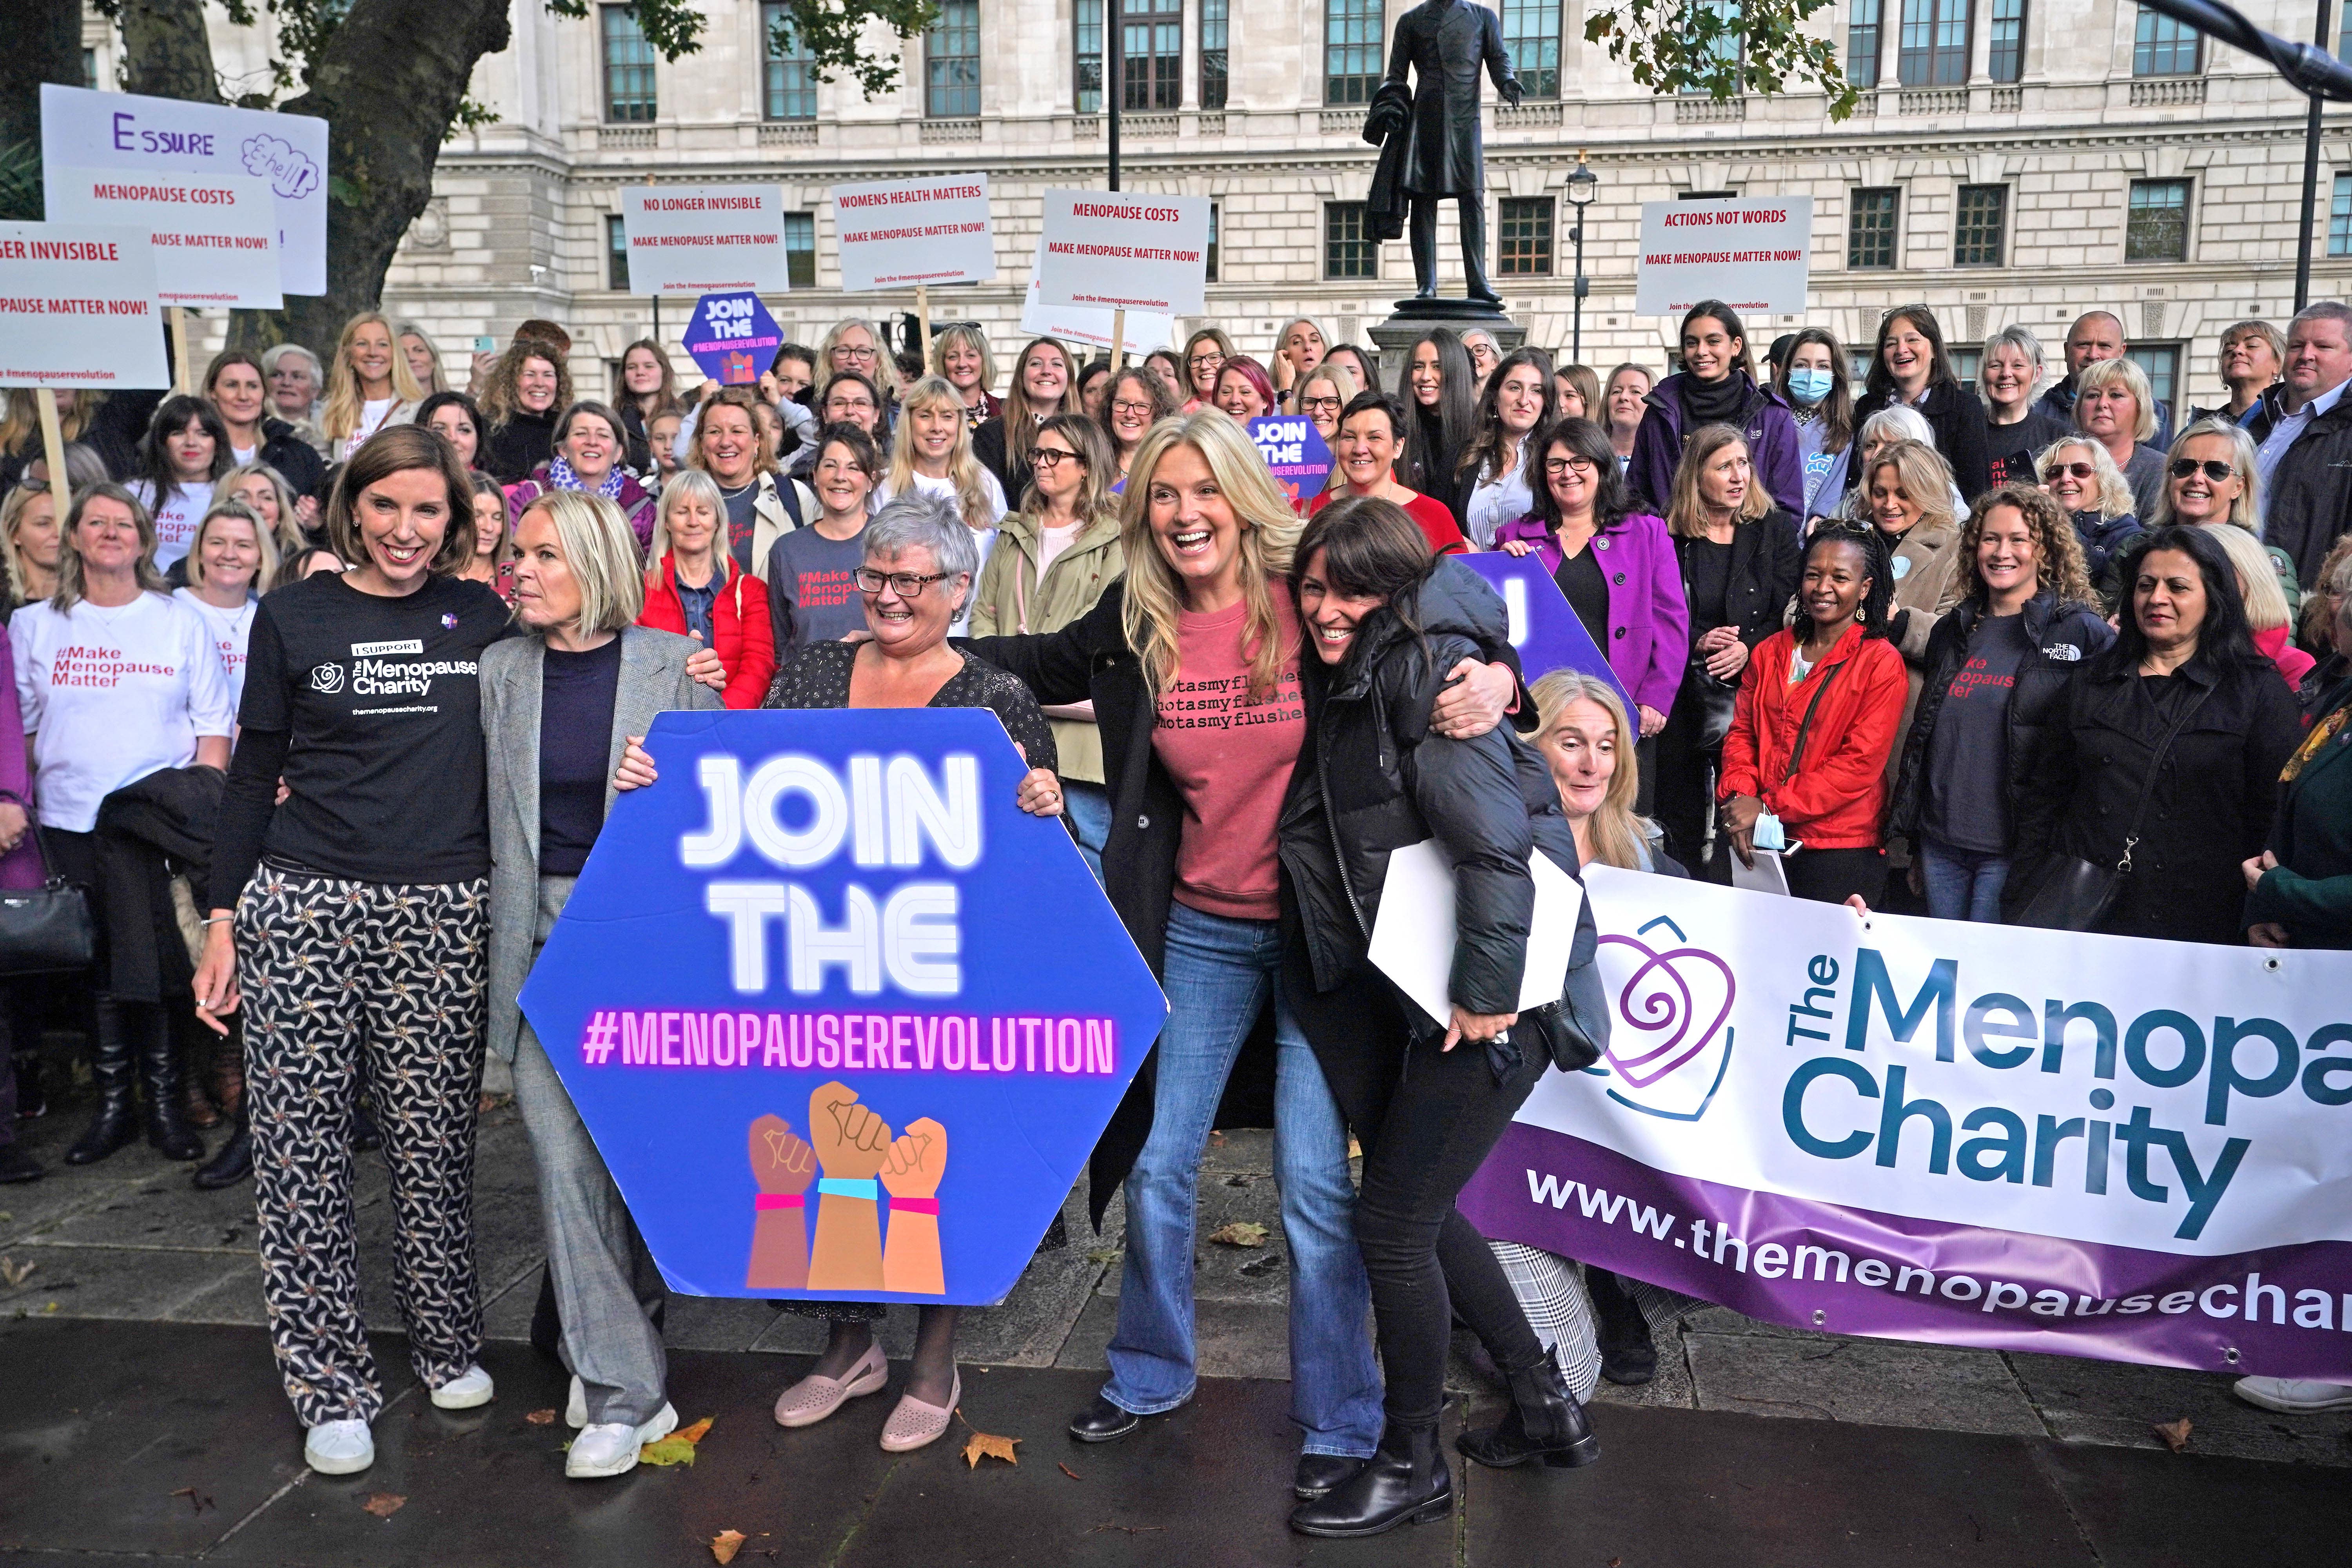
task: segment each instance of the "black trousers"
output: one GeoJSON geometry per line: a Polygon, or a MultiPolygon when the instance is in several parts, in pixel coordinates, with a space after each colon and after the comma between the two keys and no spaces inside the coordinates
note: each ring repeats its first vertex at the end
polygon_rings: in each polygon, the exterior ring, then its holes
{"type": "Polygon", "coordinates": [[[1783,859],[1783,869],[1792,897],[1837,904],[1858,893],[1874,910],[1882,904],[1887,876],[1886,856],[1880,848],[1801,849],[1783,859]]]}
{"type": "MultiPolygon", "coordinates": [[[[1687,671],[1665,726],[1654,740],[1654,769],[1643,754],[1643,784],[1646,794],[1654,776],[1654,815],[1666,835],[1666,851],[1696,878],[1706,877],[1705,850],[1716,809],[1716,785],[1721,771],[1721,747],[1706,748],[1700,744],[1706,723],[1706,705],[1692,690],[1703,676],[1696,670],[1687,671]]],[[[1643,742],[1639,755],[1653,744],[1643,742]]]]}

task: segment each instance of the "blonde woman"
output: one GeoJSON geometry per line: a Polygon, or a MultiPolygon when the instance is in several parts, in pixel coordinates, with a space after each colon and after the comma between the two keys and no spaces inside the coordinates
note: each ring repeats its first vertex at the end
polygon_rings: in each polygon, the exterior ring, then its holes
{"type": "Polygon", "coordinates": [[[18,484],[0,502],[0,537],[5,537],[10,607],[47,600],[56,591],[61,538],[53,493],[47,488],[18,484]]]}
{"type": "Polygon", "coordinates": [[[2221,544],[2234,569],[2251,636],[2256,649],[2274,664],[2291,689],[2296,689],[2316,662],[2313,655],[2292,643],[2294,616],[2288,599],[2279,584],[2274,560],[2252,531],[2225,522],[2201,525],[2221,544]]]}
{"type": "Polygon", "coordinates": [[[324,541],[323,528],[313,534],[305,525],[305,518],[316,519],[317,504],[306,497],[298,497],[283,474],[268,464],[256,461],[232,468],[219,479],[215,490],[217,499],[235,500],[246,504],[272,533],[280,559],[290,557],[307,543],[324,541]]]}
{"type": "Polygon", "coordinates": [[[932,374],[954,385],[964,400],[966,423],[975,428],[1001,413],[1002,401],[990,391],[995,381],[995,368],[983,331],[975,324],[960,323],[942,329],[933,343],[932,374]]]}
{"type": "Polygon", "coordinates": [[[1328,349],[1328,339],[1315,320],[1301,316],[1286,321],[1277,335],[1276,352],[1269,368],[1277,391],[1276,405],[1288,408],[1292,393],[1302,377],[1313,372],[1321,363],[1328,349]]]}
{"type": "MultiPolygon", "coordinates": [[[[1305,1438],[1294,1490],[1312,1498],[1346,1480],[1373,1451],[1381,1429],[1381,1386],[1365,1332],[1370,1290],[1354,1239],[1345,1131],[1338,1104],[1284,984],[1276,823],[1307,725],[1298,683],[1299,621],[1286,582],[1299,524],[1255,448],[1226,416],[1209,410],[1161,422],[1138,450],[1120,510],[1125,573],[1080,619],[1053,634],[977,638],[970,651],[1020,678],[1044,703],[1094,702],[1108,778],[1118,781],[1104,860],[1106,892],[1174,1004],[1155,1051],[1154,1084],[1126,1100],[1094,1154],[1092,1207],[1097,1224],[1116,1185],[1126,1183],[1128,1240],[1108,1384],[1068,1429],[1081,1442],[1110,1442],[1191,1400],[1197,1380],[1192,1282],[1199,1161],[1224,1081],[1263,1001],[1274,994],[1277,1035],[1276,1171],[1291,1257],[1292,1414],[1305,1438]]],[[[1445,733],[1481,734],[1502,715],[1509,670],[1465,660],[1434,721],[1445,733]]]]}
{"type": "Polygon", "coordinates": [[[2078,435],[2053,443],[2042,450],[2033,462],[2042,487],[2067,512],[2080,543],[2091,581],[2104,604],[2112,610],[2119,591],[2114,578],[2116,564],[2145,531],[2128,484],[2102,444],[2078,435]]]}
{"type": "Polygon", "coordinates": [[[394,330],[401,354],[408,365],[415,381],[426,396],[451,389],[442,371],[439,353],[426,329],[413,321],[401,321],[394,323],[394,330]]]}
{"type": "Polygon", "coordinates": [[[820,342],[817,363],[824,380],[845,372],[854,372],[878,382],[882,367],[881,340],[872,324],[861,319],[848,318],[836,322],[820,342]]]}
{"type": "Polygon", "coordinates": [[[2156,444],[2159,416],[2146,373],[2129,359],[2118,359],[2091,362],[2075,374],[2074,421],[2079,431],[2102,444],[2130,486],[2137,513],[2144,518],[2153,515],[2165,477],[2164,449],[2156,444]]]}
{"type": "Polygon", "coordinates": [[[764,581],[741,564],[726,546],[727,508],[716,482],[706,473],[688,469],[663,491],[653,532],[638,624],[678,635],[691,635],[718,652],[728,677],[722,700],[730,710],[757,707],[777,667],[764,581]]]}
{"type": "Polygon", "coordinates": [[[479,404],[488,426],[483,430],[475,466],[485,468],[504,484],[519,484],[555,455],[555,427],[561,411],[572,405],[574,395],[564,353],[550,342],[526,337],[517,339],[492,366],[479,404]]]}
{"type": "MultiPolygon", "coordinates": [[[[949,500],[975,535],[983,564],[1007,508],[1005,492],[995,477],[974,458],[961,395],[945,379],[930,375],[920,380],[906,394],[887,476],[877,493],[877,509],[897,496],[918,491],[949,500]]],[[[954,635],[961,635],[965,622],[960,618],[954,635]]]]}
{"type": "Polygon", "coordinates": [[[330,460],[342,463],[361,443],[385,428],[410,422],[425,394],[398,346],[394,327],[380,311],[367,311],[352,316],[341,331],[330,369],[320,426],[330,444],[330,460]]]}
{"type": "Polygon", "coordinates": [[[272,531],[250,508],[234,499],[216,500],[198,525],[186,559],[188,585],[175,590],[173,595],[197,610],[212,632],[227,685],[232,712],[241,701],[248,637],[258,597],[269,590],[278,571],[279,556],[272,531]]]}

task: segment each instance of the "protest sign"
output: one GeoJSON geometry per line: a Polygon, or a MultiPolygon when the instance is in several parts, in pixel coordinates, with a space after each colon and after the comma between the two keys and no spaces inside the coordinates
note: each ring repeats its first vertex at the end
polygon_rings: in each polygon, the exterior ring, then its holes
{"type": "Polygon", "coordinates": [[[1330,450],[1311,418],[1302,416],[1266,416],[1247,422],[1246,430],[1267,463],[1272,477],[1283,487],[1293,505],[1321,494],[1328,483],[1333,464],[1330,450]]]}
{"type": "Polygon", "coordinates": [[[45,168],[45,196],[49,221],[144,227],[157,259],[157,300],[168,306],[275,310],[282,308],[274,198],[267,182],[248,176],[151,174],[54,166],[45,168]]]}
{"type": "Polygon", "coordinates": [[[1801,315],[1806,309],[1812,206],[1810,195],[1703,201],[1666,201],[1643,204],[1635,310],[1642,314],[1679,314],[1705,299],[1720,300],[1738,311],[1801,315]]]}
{"type": "Polygon", "coordinates": [[[152,245],[145,229],[73,223],[0,223],[0,387],[154,388],[169,385],[152,245]]]}
{"type": "Polygon", "coordinates": [[[525,1009],[672,1289],[690,1294],[982,1304],[1001,1299],[1017,1280],[1166,1017],[1161,994],[1061,823],[1025,816],[1013,803],[1027,765],[985,709],[664,713],[647,738],[659,782],[620,797],[521,996],[525,1009]]]}
{"type": "Polygon", "coordinates": [[[707,295],[698,300],[682,337],[684,346],[706,376],[725,385],[752,384],[769,367],[783,341],[781,328],[755,293],[740,291],[707,295]]]}
{"type": "Polygon", "coordinates": [[[53,170],[87,169],[259,179],[270,188],[277,215],[278,286],[290,295],[318,295],[326,293],[326,221],[328,196],[328,125],[320,119],[173,100],[43,84],[40,97],[45,184],[53,170]]]}
{"type": "Polygon", "coordinates": [[[779,185],[730,184],[708,186],[679,185],[624,188],[621,198],[630,292],[659,298],[746,290],[783,293],[789,289],[788,264],[782,239],[782,195],[779,185]]]}
{"type": "Polygon", "coordinates": [[[843,289],[856,291],[992,281],[997,274],[986,175],[974,173],[908,182],[844,184],[831,187],[843,289]]]}
{"type": "Polygon", "coordinates": [[[1629,715],[1638,722],[1634,700],[1574,611],[1539,556],[1495,552],[1465,554],[1457,559],[1486,579],[1503,598],[1508,614],[1510,643],[1519,657],[1525,679],[1529,685],[1550,669],[1569,668],[1606,680],[1616,689],[1629,715]]]}
{"type": "Polygon", "coordinates": [[[1049,308],[1083,307],[1145,311],[1161,315],[1199,314],[1204,310],[1205,258],[1211,202],[1205,197],[1049,189],[1045,195],[1040,272],[1042,302],[1049,308]]]}
{"type": "Polygon", "coordinates": [[[1066,343],[1080,343],[1107,349],[1112,346],[1115,319],[1123,323],[1119,329],[1127,354],[1135,355],[1174,345],[1177,341],[1173,316],[1132,310],[1123,312],[1081,306],[1048,307],[1043,298],[1044,242],[1041,237],[1036,248],[1020,325],[1024,334],[1053,337],[1066,343]]]}
{"type": "Polygon", "coordinates": [[[2222,947],[2106,936],[1896,917],[1593,866],[1585,869],[1613,1022],[1607,1054],[1588,1071],[1547,1077],[1461,1199],[1486,1235],[1547,1248],[1783,1323],[1845,1332],[2242,1373],[2352,1381],[2352,953],[2222,947]]]}

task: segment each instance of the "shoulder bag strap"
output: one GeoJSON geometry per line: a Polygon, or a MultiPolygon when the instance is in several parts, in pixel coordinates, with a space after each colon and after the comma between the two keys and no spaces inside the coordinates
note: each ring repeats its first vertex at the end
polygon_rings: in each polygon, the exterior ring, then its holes
{"type": "Polygon", "coordinates": [[[2132,868],[2132,854],[2139,837],[2139,830],[2151,797],[2155,782],[2173,743],[2211,695],[2214,688],[2209,686],[2180,715],[2168,729],[2152,754],[2126,833],[2123,855],[2116,868],[2120,873],[2128,873],[2132,868]]]}
{"type": "Polygon", "coordinates": [[[12,791],[0,791],[0,801],[18,805],[26,814],[26,837],[34,848],[36,861],[39,865],[43,886],[60,879],[52,878],[46,855],[46,847],[41,841],[37,816],[33,804],[27,797],[12,791]]]}
{"type": "Polygon", "coordinates": [[[1836,675],[1843,667],[1843,660],[1828,668],[1808,703],[1788,765],[1784,770],[1780,783],[1785,784],[1798,770],[1810,736],[1810,729],[1823,696],[1836,675]]]}

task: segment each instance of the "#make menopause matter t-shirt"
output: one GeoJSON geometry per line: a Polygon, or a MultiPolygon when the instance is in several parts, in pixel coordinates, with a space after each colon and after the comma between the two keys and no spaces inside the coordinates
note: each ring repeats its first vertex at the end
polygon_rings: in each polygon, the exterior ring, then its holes
{"type": "Polygon", "coordinates": [[[1279,917],[1277,835],[1279,813],[1305,735],[1306,717],[1298,674],[1300,630],[1286,593],[1276,592],[1274,601],[1286,653],[1275,688],[1265,700],[1253,701],[1248,691],[1249,650],[1243,644],[1247,605],[1179,618],[1179,673],[1158,702],[1153,748],[1184,801],[1173,898],[1202,912],[1234,919],[1272,920],[1279,917]]]}
{"type": "Polygon", "coordinates": [[[813,643],[836,640],[852,632],[866,629],[864,602],[855,584],[854,574],[865,558],[864,529],[845,541],[826,538],[813,525],[784,532],[770,547],[766,582],[778,668],[813,643]]]}
{"type": "Polygon", "coordinates": [[[1929,742],[1926,773],[1928,787],[1922,827],[1927,836],[1954,847],[1979,853],[2003,854],[2011,847],[2012,834],[2008,803],[2009,706],[2018,668],[2032,647],[2021,615],[1986,617],[1973,629],[1962,665],[1948,682],[1929,742]]]}
{"type": "Polygon", "coordinates": [[[159,502],[155,500],[152,482],[139,479],[128,487],[152,516],[157,540],[152,563],[159,572],[165,571],[187,554],[196,530],[212,503],[215,487],[209,481],[182,481],[159,502]]]}

